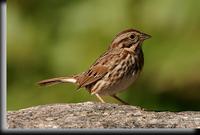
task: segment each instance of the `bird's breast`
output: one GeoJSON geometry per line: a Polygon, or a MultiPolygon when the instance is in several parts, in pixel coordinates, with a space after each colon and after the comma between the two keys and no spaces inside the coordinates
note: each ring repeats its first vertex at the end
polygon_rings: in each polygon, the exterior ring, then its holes
{"type": "Polygon", "coordinates": [[[133,83],[137,79],[139,75],[141,70],[140,70],[142,66],[138,63],[139,57],[132,54],[127,54],[125,58],[123,55],[123,59],[121,59],[119,63],[115,64],[113,64],[113,67],[111,67],[109,72],[101,79],[94,84],[91,91],[103,95],[112,95],[117,93],[125,89],[133,83]]]}

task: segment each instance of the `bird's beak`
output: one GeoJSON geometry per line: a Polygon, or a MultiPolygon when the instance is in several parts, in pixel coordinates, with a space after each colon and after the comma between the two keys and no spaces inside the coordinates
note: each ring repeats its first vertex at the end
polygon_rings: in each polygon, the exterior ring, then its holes
{"type": "Polygon", "coordinates": [[[145,40],[151,38],[151,36],[147,34],[143,33],[142,33],[140,37],[141,40],[145,40]]]}

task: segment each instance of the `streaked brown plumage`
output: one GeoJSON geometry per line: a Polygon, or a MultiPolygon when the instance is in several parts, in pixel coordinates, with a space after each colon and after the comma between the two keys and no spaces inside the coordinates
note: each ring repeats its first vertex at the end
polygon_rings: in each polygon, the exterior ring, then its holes
{"type": "Polygon", "coordinates": [[[143,54],[142,49],[142,45],[143,41],[151,37],[151,36],[134,29],[129,29],[123,31],[116,35],[112,42],[107,51],[100,56],[90,67],[88,71],[69,77],[61,77],[49,79],[38,82],[38,84],[42,86],[45,85],[51,85],[68,82],[78,85],[78,88],[85,87],[91,94],[95,94],[100,101],[103,102],[105,101],[100,97],[103,95],[109,95],[120,101],[125,104],[128,104],[116,96],[117,93],[125,89],[135,81],[138,77],[142,69],[144,62],[143,54]]]}

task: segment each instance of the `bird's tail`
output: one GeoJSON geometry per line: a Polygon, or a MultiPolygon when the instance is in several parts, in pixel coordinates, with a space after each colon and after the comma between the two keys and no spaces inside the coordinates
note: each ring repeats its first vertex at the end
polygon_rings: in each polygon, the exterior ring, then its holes
{"type": "Polygon", "coordinates": [[[58,78],[53,78],[45,80],[40,81],[37,83],[41,86],[49,86],[62,83],[75,83],[76,85],[77,80],[73,77],[56,77],[58,78]]]}

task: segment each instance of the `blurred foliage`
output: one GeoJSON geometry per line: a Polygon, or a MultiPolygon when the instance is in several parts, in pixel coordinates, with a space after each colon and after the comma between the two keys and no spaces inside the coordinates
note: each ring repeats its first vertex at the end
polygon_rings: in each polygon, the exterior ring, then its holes
{"type": "MultiPolygon", "coordinates": [[[[101,53],[105,51],[115,35],[122,30],[129,28],[135,28],[152,35],[151,39],[144,42],[143,48],[145,59],[145,64],[141,75],[137,82],[126,91],[118,95],[131,104],[158,111],[167,110],[172,111],[195,110],[200,110],[200,36],[200,13],[199,15],[200,4],[200,0],[167,0],[163,1],[159,0],[64,0],[8,0],[7,3],[7,110],[14,110],[37,105],[56,103],[65,103],[91,101],[98,101],[95,97],[90,95],[87,91],[83,89],[76,91],[76,87],[72,84],[63,84],[50,87],[38,87],[35,82],[48,78],[75,74],[86,70],[90,65],[101,53]]],[[[110,97],[105,97],[105,101],[116,103],[118,102],[110,97]]]]}

